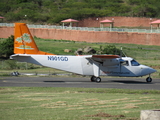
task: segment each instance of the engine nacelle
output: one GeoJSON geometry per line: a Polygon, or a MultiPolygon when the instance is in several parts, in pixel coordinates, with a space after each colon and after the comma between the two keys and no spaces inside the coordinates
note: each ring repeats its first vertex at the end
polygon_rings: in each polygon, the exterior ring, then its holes
{"type": "Polygon", "coordinates": [[[103,61],[103,66],[110,66],[119,65],[120,62],[119,59],[105,59],[105,61],[103,61]]]}

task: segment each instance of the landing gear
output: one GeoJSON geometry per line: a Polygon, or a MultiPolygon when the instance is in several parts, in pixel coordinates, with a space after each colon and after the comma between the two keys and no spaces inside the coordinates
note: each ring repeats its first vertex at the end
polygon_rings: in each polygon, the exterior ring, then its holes
{"type": "Polygon", "coordinates": [[[96,77],[94,76],[91,77],[91,82],[95,82],[96,81],[96,77]]]}
{"type": "Polygon", "coordinates": [[[152,78],[150,76],[146,78],[146,82],[152,82],[152,78]]]}
{"type": "Polygon", "coordinates": [[[101,82],[101,78],[99,77],[92,76],[91,78],[91,82],[95,82],[100,83],[101,82]]]}
{"type": "Polygon", "coordinates": [[[96,82],[99,83],[101,82],[101,78],[100,77],[96,77],[96,82]]]}

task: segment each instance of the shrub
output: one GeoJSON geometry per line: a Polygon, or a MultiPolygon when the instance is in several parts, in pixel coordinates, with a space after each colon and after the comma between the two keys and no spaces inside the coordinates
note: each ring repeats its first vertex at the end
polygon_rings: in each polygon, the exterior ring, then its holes
{"type": "Polygon", "coordinates": [[[16,69],[17,65],[15,60],[7,60],[4,62],[3,69],[8,69],[13,70],[11,69],[16,69]]]}
{"type": "Polygon", "coordinates": [[[114,45],[108,45],[104,47],[100,46],[100,53],[103,54],[113,54],[120,55],[121,54],[121,50],[115,47],[117,46],[114,45]]]}
{"type": "Polygon", "coordinates": [[[6,58],[10,58],[8,57],[13,54],[14,43],[13,45],[14,41],[14,36],[13,35],[11,36],[1,43],[0,44],[0,49],[1,47],[0,52],[0,57],[5,56],[6,58]]]}

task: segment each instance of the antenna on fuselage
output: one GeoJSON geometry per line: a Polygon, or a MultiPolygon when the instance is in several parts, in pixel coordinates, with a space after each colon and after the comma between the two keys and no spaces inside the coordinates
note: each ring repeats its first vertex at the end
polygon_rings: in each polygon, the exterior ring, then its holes
{"type": "Polygon", "coordinates": [[[122,53],[126,58],[127,56],[123,51],[121,46],[120,57],[122,57],[122,53]]]}

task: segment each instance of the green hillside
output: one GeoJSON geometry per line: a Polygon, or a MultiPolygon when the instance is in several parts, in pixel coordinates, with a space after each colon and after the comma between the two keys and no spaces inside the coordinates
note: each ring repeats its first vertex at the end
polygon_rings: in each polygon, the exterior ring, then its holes
{"type": "Polygon", "coordinates": [[[40,24],[46,23],[53,24],[58,23],[62,20],[67,18],[71,18],[80,20],[84,18],[93,17],[115,16],[119,16],[138,17],[147,17],[152,18],[156,17],[156,18],[160,17],[160,1],[156,0],[0,0],[0,16],[4,16],[5,18],[4,22],[13,22],[26,21],[30,23],[42,23],[40,24]]]}

